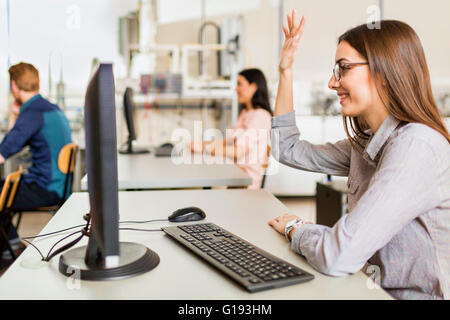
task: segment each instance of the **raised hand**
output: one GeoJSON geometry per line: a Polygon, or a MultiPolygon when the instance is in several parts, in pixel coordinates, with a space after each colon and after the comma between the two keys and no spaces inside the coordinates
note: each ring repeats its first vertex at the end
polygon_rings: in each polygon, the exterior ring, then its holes
{"type": "Polygon", "coordinates": [[[285,35],[285,39],[280,57],[279,70],[281,73],[292,68],[295,58],[295,56],[301,36],[302,36],[305,22],[305,18],[303,15],[299,23],[297,20],[296,11],[295,9],[290,13],[292,14],[287,16],[287,20],[288,26],[283,25],[283,30],[285,35]]]}

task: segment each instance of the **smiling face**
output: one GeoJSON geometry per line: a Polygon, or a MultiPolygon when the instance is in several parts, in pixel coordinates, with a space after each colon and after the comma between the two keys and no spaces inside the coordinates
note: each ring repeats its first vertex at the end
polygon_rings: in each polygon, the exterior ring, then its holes
{"type": "MultiPolygon", "coordinates": [[[[367,117],[371,112],[375,106],[379,105],[381,101],[379,96],[368,65],[354,65],[344,69],[340,68],[341,79],[338,81],[333,74],[328,85],[329,89],[336,90],[339,97],[342,108],[341,112],[344,116],[348,116],[352,117],[361,116],[367,117]]],[[[341,66],[347,63],[356,63],[367,62],[365,58],[359,54],[346,40],[339,43],[336,53],[335,61],[340,63],[341,66]]]]}

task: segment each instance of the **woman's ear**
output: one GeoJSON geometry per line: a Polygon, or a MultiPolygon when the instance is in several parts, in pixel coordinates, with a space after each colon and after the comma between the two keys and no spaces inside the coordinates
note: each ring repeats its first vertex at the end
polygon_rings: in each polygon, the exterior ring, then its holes
{"type": "Polygon", "coordinates": [[[252,83],[251,82],[250,87],[253,92],[251,93],[254,94],[258,91],[258,87],[256,83],[252,83]]]}

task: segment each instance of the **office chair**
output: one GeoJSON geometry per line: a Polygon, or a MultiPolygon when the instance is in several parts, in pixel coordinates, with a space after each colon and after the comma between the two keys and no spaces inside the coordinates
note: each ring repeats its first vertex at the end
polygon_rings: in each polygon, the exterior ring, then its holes
{"type": "Polygon", "coordinates": [[[73,177],[76,159],[76,156],[78,149],[77,145],[73,143],[69,143],[62,148],[59,153],[58,158],[58,168],[62,173],[66,175],[64,185],[63,195],[60,202],[57,204],[52,206],[35,208],[35,209],[26,210],[22,210],[16,213],[18,217],[16,224],[16,230],[19,227],[23,213],[30,212],[46,212],[52,215],[54,215],[59,208],[63,205],[65,201],[72,192],[72,187],[73,177]]]}
{"type": "Polygon", "coordinates": [[[0,196],[0,252],[3,252],[4,249],[7,249],[10,253],[13,260],[17,257],[9,242],[9,230],[14,212],[13,211],[12,206],[14,202],[22,175],[23,168],[20,166],[18,171],[9,174],[6,179],[3,186],[0,196]]]}
{"type": "Polygon", "coordinates": [[[262,180],[261,185],[261,189],[265,189],[264,188],[266,178],[266,174],[268,166],[270,156],[271,148],[268,144],[267,148],[267,152],[266,154],[267,156],[266,161],[263,165],[264,170],[265,169],[262,180]]]}

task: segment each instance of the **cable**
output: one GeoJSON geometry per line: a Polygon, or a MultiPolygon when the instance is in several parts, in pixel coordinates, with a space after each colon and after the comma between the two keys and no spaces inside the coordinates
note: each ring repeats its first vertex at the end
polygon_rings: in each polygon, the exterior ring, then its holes
{"type": "MultiPolygon", "coordinates": [[[[57,244],[70,237],[76,234],[82,233],[81,231],[77,231],[77,232],[72,233],[69,235],[61,239],[54,244],[48,253],[46,258],[45,261],[50,261],[52,256],[51,257],[51,253],[56,246],[57,244]]],[[[84,235],[83,233],[82,236],[77,239],[78,240],[77,243],[84,235]]]]}
{"type": "Polygon", "coordinates": [[[45,258],[41,251],[36,247],[38,246],[36,246],[27,240],[22,239],[24,240],[24,241],[34,247],[39,253],[43,261],[45,261],[45,258]]]}
{"type": "Polygon", "coordinates": [[[61,230],[40,235],[27,237],[21,238],[20,239],[25,241],[29,243],[29,242],[25,240],[28,240],[43,237],[52,235],[64,232],[70,230],[80,227],[86,226],[84,225],[85,224],[76,226],[61,230]]]}
{"type": "Polygon", "coordinates": [[[153,222],[161,222],[168,221],[168,219],[154,219],[156,220],[140,221],[123,221],[118,223],[120,224],[124,223],[129,224],[141,224],[153,222]]]}
{"type": "MultiPolygon", "coordinates": [[[[70,248],[76,244],[85,236],[90,236],[89,228],[90,224],[90,214],[86,214],[82,217],[86,220],[86,225],[80,225],[85,227],[80,231],[74,232],[67,236],[66,236],[55,243],[51,248],[45,258],[41,251],[37,247],[26,239],[37,238],[33,237],[22,238],[25,242],[31,245],[38,251],[41,256],[42,260],[48,262],[56,255],[70,248]],[[80,233],[82,235],[75,240],[69,243],[58,249],[52,254],[53,249],[61,242],[70,237],[80,233]]],[[[71,227],[60,231],[49,233],[54,234],[75,228],[77,227],[71,227]]],[[[45,235],[40,235],[43,236],[45,235]]]]}
{"type": "MultiPolygon", "coordinates": [[[[21,238],[19,239],[26,241],[28,244],[29,242],[25,240],[27,240],[39,238],[48,236],[60,233],[71,230],[77,228],[85,226],[83,223],[83,225],[79,225],[72,227],[71,227],[57,231],[52,232],[45,234],[38,235],[21,238]]],[[[124,221],[118,223],[120,224],[143,224],[153,222],[161,222],[168,221],[168,219],[154,219],[156,220],[138,221],[124,221]]]]}
{"type": "Polygon", "coordinates": [[[137,231],[148,232],[163,231],[162,228],[158,229],[143,229],[127,228],[119,228],[119,230],[128,231],[137,231]]]}
{"type": "MultiPolygon", "coordinates": [[[[68,249],[73,246],[77,243],[85,236],[90,236],[90,219],[89,214],[85,214],[84,219],[88,222],[84,225],[80,225],[40,235],[29,237],[19,238],[29,244],[38,251],[43,261],[49,262],[54,256],[68,249]],[[36,246],[27,240],[38,238],[56,234],[80,227],[84,227],[81,231],[74,232],[66,236],[55,243],[51,248],[45,258],[42,253],[37,246],[36,246]],[[81,236],[52,253],[52,252],[57,245],[66,239],[67,239],[81,232],[81,236]]],[[[162,228],[158,229],[147,229],[125,228],[119,228],[119,230],[128,231],[153,232],[163,231],[162,228]]],[[[142,224],[151,222],[164,221],[168,221],[168,219],[154,219],[156,220],[140,221],[123,221],[118,224],[126,223],[133,224],[142,224]]]]}

